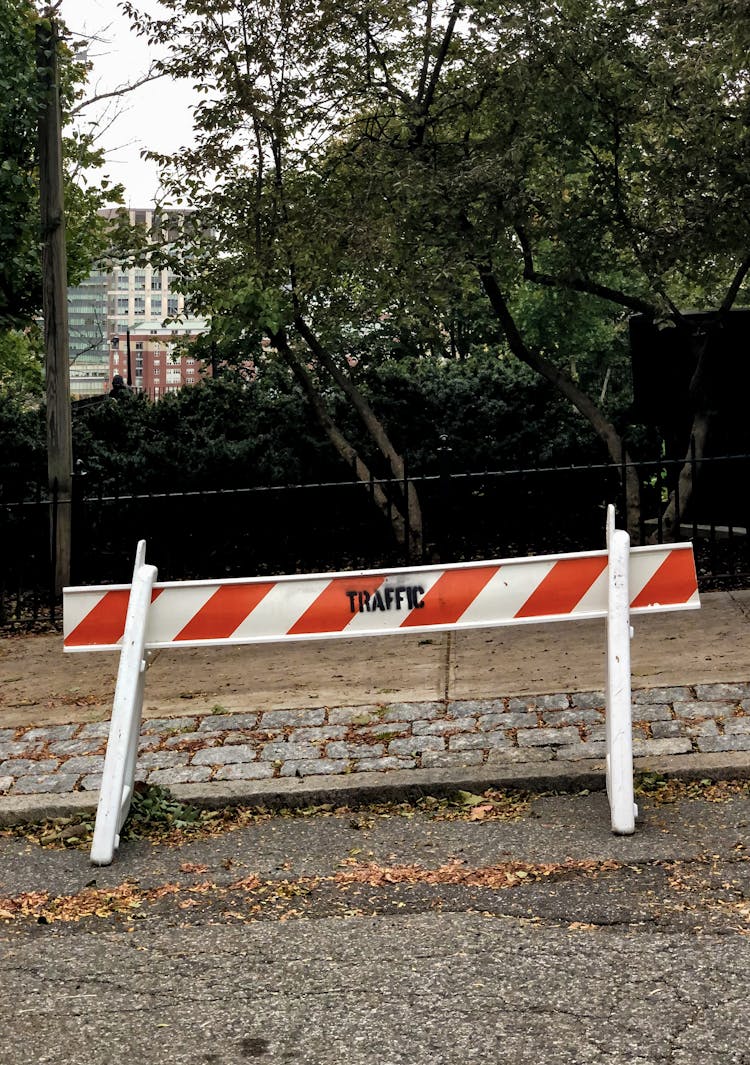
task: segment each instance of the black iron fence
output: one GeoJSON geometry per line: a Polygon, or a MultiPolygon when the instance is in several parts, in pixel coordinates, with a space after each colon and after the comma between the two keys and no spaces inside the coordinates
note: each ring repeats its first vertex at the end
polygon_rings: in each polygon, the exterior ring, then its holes
{"type": "MultiPolygon", "coordinates": [[[[625,525],[623,470],[611,464],[466,472],[450,469],[450,452],[444,452],[441,473],[397,481],[385,478],[367,483],[349,481],[293,486],[121,495],[103,495],[78,476],[73,511],[73,551],[71,580],[73,584],[129,583],[136,542],[146,538],[148,559],[158,566],[160,580],[212,578],[402,565],[407,561],[404,539],[395,535],[388,511],[375,506],[376,488],[381,487],[392,507],[402,506],[405,492],[417,494],[423,516],[423,562],[497,558],[603,548],[606,504],[616,503],[620,525],[625,525]]],[[[750,454],[704,458],[683,518],[669,539],[694,542],[701,590],[750,585],[750,496],[745,487],[750,479],[750,454]]],[[[50,501],[39,490],[32,499],[0,502],[0,626],[58,622],[60,611],[52,591],[50,501]]],[[[641,517],[633,539],[661,542],[667,538],[662,516],[683,462],[660,458],[634,465],[641,489],[641,517]]]]}

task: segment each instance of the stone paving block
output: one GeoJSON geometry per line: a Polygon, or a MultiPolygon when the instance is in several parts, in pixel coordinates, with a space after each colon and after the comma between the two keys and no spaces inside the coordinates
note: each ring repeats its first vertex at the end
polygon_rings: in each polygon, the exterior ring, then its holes
{"type": "Polygon", "coordinates": [[[207,732],[196,732],[181,733],[164,739],[162,745],[166,749],[178,749],[184,744],[188,745],[199,743],[208,747],[217,745],[225,741],[226,738],[224,733],[220,732],[211,733],[207,732]]]}
{"type": "Polygon", "coordinates": [[[467,733],[450,736],[448,740],[448,748],[452,751],[460,751],[476,749],[486,749],[511,746],[511,742],[503,732],[486,732],[482,733],[467,733]]]}
{"type": "MultiPolygon", "coordinates": [[[[202,749],[195,752],[190,759],[190,765],[223,765],[254,762],[257,758],[257,749],[250,745],[235,745],[227,747],[220,746],[202,749]]],[[[172,764],[177,764],[187,756],[187,752],[175,752],[176,761],[172,764]]]]}
{"type": "Polygon", "coordinates": [[[5,742],[10,741],[14,738],[16,733],[16,729],[12,728],[0,728],[0,744],[5,742]]]}
{"type": "Polygon", "coordinates": [[[724,725],[724,734],[746,735],[750,734],[750,717],[741,716],[725,720],[724,725]]]}
{"type": "Polygon", "coordinates": [[[389,743],[388,750],[389,755],[403,756],[410,757],[425,751],[445,750],[445,739],[439,736],[424,735],[394,740],[389,743]]]}
{"type": "Polygon", "coordinates": [[[10,759],[0,764],[0,775],[5,775],[9,774],[15,777],[24,776],[28,774],[37,775],[42,775],[53,771],[59,766],[59,759],[55,758],[47,758],[36,760],[35,759],[10,759]]]}
{"type": "Polygon", "coordinates": [[[587,710],[575,708],[570,708],[560,711],[543,711],[543,720],[545,724],[552,727],[554,726],[575,725],[579,723],[588,724],[596,724],[600,723],[604,720],[603,714],[596,710],[592,709],[587,710]]]}
{"type": "Polygon", "coordinates": [[[672,714],[668,703],[639,703],[633,705],[632,710],[633,721],[646,721],[648,722],[672,720],[672,714]]]}
{"type": "Polygon", "coordinates": [[[510,711],[554,710],[563,710],[568,708],[570,704],[567,694],[563,693],[556,694],[516,697],[510,699],[508,707],[510,711]]]}
{"type": "Polygon", "coordinates": [[[684,722],[669,720],[667,721],[654,721],[652,725],[652,734],[655,739],[672,738],[684,735],[685,727],[684,722]]]}
{"type": "Polygon", "coordinates": [[[321,726],[325,720],[326,708],[311,708],[309,709],[271,710],[261,713],[260,728],[269,728],[291,726],[295,727],[306,726],[321,726]]]}
{"type": "Polygon", "coordinates": [[[10,794],[60,794],[72,791],[77,780],[77,775],[72,775],[57,773],[33,776],[25,776],[18,779],[10,790],[10,794]]]}
{"type": "Polygon", "coordinates": [[[367,758],[354,762],[353,768],[353,772],[370,772],[416,768],[416,760],[410,759],[388,756],[381,758],[367,758]]]}
{"type": "Polygon", "coordinates": [[[497,729],[503,730],[519,728],[535,728],[538,724],[538,717],[536,713],[507,711],[503,713],[493,713],[480,716],[478,720],[479,728],[483,731],[491,731],[497,729]]]}
{"type": "Polygon", "coordinates": [[[466,716],[461,718],[441,719],[433,721],[418,721],[413,723],[412,730],[413,735],[417,736],[424,735],[432,735],[436,736],[469,731],[476,727],[476,718],[466,716]]]}
{"type": "Polygon", "coordinates": [[[194,728],[200,732],[207,732],[226,731],[246,728],[253,729],[257,727],[259,717],[257,713],[240,713],[236,714],[206,714],[194,728]]]}
{"type": "Polygon", "coordinates": [[[700,700],[710,701],[715,700],[727,700],[738,701],[750,697],[750,683],[715,683],[713,684],[700,684],[695,686],[696,697],[700,700]]]}
{"type": "Polygon", "coordinates": [[[143,768],[149,769],[154,768],[169,768],[179,765],[184,764],[186,760],[185,756],[182,752],[168,751],[156,751],[152,752],[147,752],[138,758],[138,764],[143,768]]]}
{"type": "Polygon", "coordinates": [[[109,720],[101,722],[95,722],[86,724],[82,726],[77,736],[78,739],[87,739],[96,738],[105,739],[109,736],[110,724],[109,720]]]}
{"type": "Polygon", "coordinates": [[[519,730],[517,734],[518,745],[523,747],[528,746],[558,746],[578,743],[581,739],[578,730],[572,727],[563,727],[558,729],[552,728],[543,728],[519,730]]]}
{"type": "Polygon", "coordinates": [[[551,747],[530,747],[520,748],[513,746],[505,748],[499,748],[490,750],[487,757],[487,765],[509,765],[546,762],[552,761],[555,756],[555,750],[551,747]]]}
{"type": "Polygon", "coordinates": [[[90,756],[72,757],[63,762],[60,769],[61,773],[79,775],[83,773],[101,772],[104,762],[104,755],[90,756]]]}
{"type": "Polygon", "coordinates": [[[73,755],[84,755],[89,754],[94,750],[105,747],[103,741],[76,739],[72,739],[51,743],[48,748],[50,753],[56,756],[73,755]]]}
{"type": "Polygon", "coordinates": [[[596,742],[606,739],[606,724],[590,724],[585,727],[586,742],[596,742]]]}
{"type": "Polygon", "coordinates": [[[683,719],[716,718],[731,717],[734,710],[734,704],[727,701],[694,701],[690,702],[674,702],[674,711],[676,716],[683,719]]]}
{"type": "Polygon", "coordinates": [[[606,702],[606,697],[603,691],[588,692],[576,693],[571,696],[573,705],[582,709],[604,709],[606,702]]]}
{"type": "Polygon", "coordinates": [[[633,739],[633,756],[658,756],[682,754],[691,752],[693,748],[690,739],[686,738],[645,739],[633,739]]]}
{"type": "Polygon", "coordinates": [[[733,751],[750,751],[750,735],[746,734],[731,734],[722,736],[699,738],[697,742],[698,748],[700,752],[705,753],[726,752],[733,751]]]}
{"type": "Polygon", "coordinates": [[[102,780],[102,773],[85,775],[79,782],[79,790],[88,791],[97,791],[100,789],[102,780]]]}
{"type": "Polygon", "coordinates": [[[449,768],[478,765],[483,763],[483,750],[466,750],[464,751],[425,751],[422,756],[422,768],[449,768]]]}
{"type": "MultiPolygon", "coordinates": [[[[361,736],[369,742],[371,739],[378,740],[392,737],[394,738],[403,734],[409,734],[412,730],[412,723],[406,723],[392,722],[390,723],[379,723],[374,725],[364,726],[351,726],[354,735],[361,736]]],[[[414,722],[414,729],[430,726],[431,722],[414,722]]]]}
{"type": "Polygon", "coordinates": [[[171,734],[183,730],[193,731],[197,729],[199,719],[198,715],[183,716],[185,717],[144,719],[141,726],[141,734],[150,733],[171,734]]]}
{"type": "MultiPolygon", "coordinates": [[[[342,725],[326,725],[318,727],[303,727],[293,729],[289,738],[289,742],[305,742],[316,743],[323,741],[340,739],[346,735],[348,730],[346,726],[342,725]]],[[[384,731],[387,731],[391,726],[384,726],[384,731]]]]}
{"type": "Polygon", "coordinates": [[[505,709],[505,704],[503,699],[497,699],[493,700],[459,700],[447,702],[447,714],[451,717],[478,716],[481,714],[496,713],[502,713],[505,709]]]}
{"type": "MultiPolygon", "coordinates": [[[[320,757],[320,749],[313,744],[305,743],[276,742],[264,745],[261,750],[260,758],[265,761],[285,761],[289,759],[301,760],[314,759],[320,757]]],[[[226,759],[233,761],[249,760],[251,759],[226,759]]]]}
{"type": "Polygon", "coordinates": [[[638,689],[633,692],[632,699],[633,703],[672,703],[676,701],[684,701],[692,698],[692,694],[691,689],[687,686],[674,686],[670,687],[638,689]]]}
{"type": "Polygon", "coordinates": [[[686,735],[693,737],[714,736],[719,734],[719,729],[715,720],[711,719],[706,721],[695,723],[688,721],[684,721],[684,731],[686,735]]]}
{"type": "Polygon", "coordinates": [[[445,713],[445,704],[436,702],[429,703],[404,703],[388,704],[382,717],[382,721],[406,721],[431,720],[445,713]]]}
{"type": "Polygon", "coordinates": [[[14,780],[13,776],[0,776],[0,794],[6,793],[12,787],[14,780]]]}
{"type": "Polygon", "coordinates": [[[200,783],[210,779],[212,769],[208,766],[183,766],[173,768],[153,770],[148,774],[147,784],[167,787],[175,784],[190,783],[200,783]]]}
{"type": "Polygon", "coordinates": [[[350,764],[348,760],[342,760],[322,758],[318,759],[296,761],[292,760],[284,763],[281,768],[280,773],[281,777],[296,776],[302,777],[306,776],[342,774],[346,772],[350,764]]]}
{"type": "Polygon", "coordinates": [[[213,779],[218,780],[251,780],[272,778],[273,774],[273,768],[270,762],[260,763],[252,763],[246,762],[223,765],[216,772],[213,779]]]}
{"type": "Polygon", "coordinates": [[[331,708],[328,713],[328,724],[357,725],[370,725],[382,720],[386,710],[383,706],[374,704],[351,707],[353,706],[331,708]]]}
{"type": "Polygon", "coordinates": [[[13,741],[0,744],[0,761],[10,758],[15,758],[34,753],[38,749],[44,745],[38,741],[27,743],[23,741],[13,741]]]}
{"type": "Polygon", "coordinates": [[[557,748],[556,753],[556,759],[566,761],[564,760],[578,761],[588,759],[603,759],[606,755],[606,741],[599,740],[566,744],[557,748]]]}
{"type": "Polygon", "coordinates": [[[72,738],[79,728],[79,723],[66,725],[54,725],[30,728],[23,735],[23,739],[27,741],[42,740],[42,741],[59,740],[64,740],[72,738]]]}
{"type": "Polygon", "coordinates": [[[335,741],[327,744],[326,751],[327,757],[333,759],[345,759],[367,757],[372,757],[377,758],[383,756],[385,749],[385,745],[381,742],[371,743],[357,743],[339,742],[335,741]]]}

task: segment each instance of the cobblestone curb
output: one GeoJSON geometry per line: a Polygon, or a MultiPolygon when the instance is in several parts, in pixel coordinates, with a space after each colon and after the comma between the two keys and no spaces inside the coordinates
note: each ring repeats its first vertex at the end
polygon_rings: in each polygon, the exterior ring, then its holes
{"type": "MultiPolygon", "coordinates": [[[[354,778],[358,775],[432,771],[435,776],[476,772],[498,773],[515,768],[534,775],[546,768],[602,760],[605,749],[604,692],[583,692],[478,700],[396,703],[281,710],[238,714],[220,713],[143,721],[136,779],[168,787],[253,782],[293,781],[308,778],[354,778]]],[[[750,682],[635,690],[633,697],[634,754],[637,759],[688,755],[747,754],[750,765],[750,682]]],[[[0,729],[0,795],[15,799],[24,796],[65,796],[98,791],[109,723],[0,729]]]]}

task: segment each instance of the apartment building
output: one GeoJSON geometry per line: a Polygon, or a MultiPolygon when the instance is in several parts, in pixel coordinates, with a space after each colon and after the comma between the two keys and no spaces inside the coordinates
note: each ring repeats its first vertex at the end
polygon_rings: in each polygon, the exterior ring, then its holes
{"type": "MultiPolygon", "coordinates": [[[[128,333],[140,343],[146,343],[142,338],[153,336],[154,325],[159,334],[164,320],[184,315],[184,297],[173,290],[174,279],[170,269],[149,265],[122,269],[113,263],[93,273],[78,286],[68,289],[71,396],[78,398],[107,393],[111,386],[113,353],[122,358],[128,333]]],[[[129,209],[130,224],[144,226],[148,232],[158,233],[165,241],[174,240],[189,213],[184,210],[158,210],[154,208],[129,209]]],[[[205,331],[206,323],[193,319],[187,332],[182,326],[169,326],[168,331],[182,338],[205,331]]],[[[102,212],[105,217],[113,218],[117,212],[113,209],[102,212]]],[[[157,398],[164,394],[164,385],[160,384],[157,398]]],[[[133,386],[140,389],[141,385],[134,379],[133,386]]],[[[151,385],[147,391],[154,396],[151,385]]],[[[186,373],[184,383],[190,383],[186,373]]]]}

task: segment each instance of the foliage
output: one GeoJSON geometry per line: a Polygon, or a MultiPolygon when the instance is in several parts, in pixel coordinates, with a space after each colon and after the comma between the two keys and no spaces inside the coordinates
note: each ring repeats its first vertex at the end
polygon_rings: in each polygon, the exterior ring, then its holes
{"type": "Polygon", "coordinates": [[[42,339],[38,327],[32,326],[23,331],[17,330],[0,331],[0,393],[15,394],[20,397],[39,397],[43,390],[43,354],[41,348],[42,339]]]}
{"type": "MultiPolygon", "coordinates": [[[[39,16],[31,0],[0,0],[0,223],[0,330],[26,328],[41,310],[40,217],[38,155],[38,121],[46,90],[38,67],[37,29],[49,26],[49,21],[39,16]]],[[[96,149],[91,129],[71,129],[65,136],[63,148],[69,282],[75,284],[90,271],[92,261],[104,246],[104,222],[96,212],[106,202],[121,200],[121,189],[102,181],[98,186],[87,184],[81,174],[102,163],[102,153],[96,149]]],[[[61,46],[58,54],[61,104],[65,122],[84,88],[88,67],[66,44],[61,46]]]]}
{"type": "MultiPolygon", "coordinates": [[[[698,365],[689,395],[691,429],[701,455],[714,413],[705,385],[709,368],[704,329],[688,321],[680,309],[696,305],[714,310],[716,321],[746,293],[750,239],[747,4],[711,0],[563,0],[558,4],[392,0],[345,5],[299,0],[227,0],[217,20],[209,0],[167,0],[168,18],[141,22],[144,32],[172,49],[165,69],[198,82],[204,95],[197,111],[198,146],[175,160],[166,160],[173,186],[198,203],[217,240],[189,249],[184,283],[194,301],[214,313],[214,329],[227,346],[255,344],[263,333],[302,345],[311,332],[344,366],[347,355],[361,361],[382,348],[430,355],[463,354],[456,337],[512,355],[550,382],[584,417],[618,464],[624,460],[622,429],[607,402],[623,363],[623,319],[634,310],[675,322],[698,365]]],[[[631,475],[628,490],[631,523],[637,516],[638,485],[631,475]]],[[[683,507],[690,496],[689,467],[679,495],[683,507]]]]}

